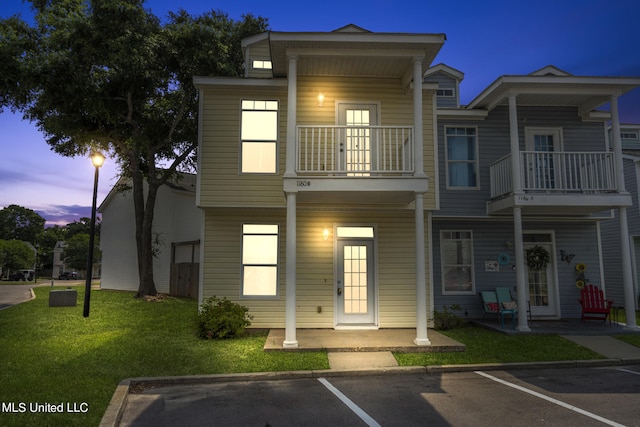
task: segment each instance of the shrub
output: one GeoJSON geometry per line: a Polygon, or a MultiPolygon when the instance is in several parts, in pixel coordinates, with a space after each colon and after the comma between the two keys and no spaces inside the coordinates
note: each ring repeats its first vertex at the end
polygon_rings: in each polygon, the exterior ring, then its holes
{"type": "Polygon", "coordinates": [[[434,328],[437,330],[448,330],[457,327],[461,326],[464,322],[464,320],[453,313],[453,311],[457,311],[461,310],[460,305],[455,304],[448,307],[443,305],[443,311],[441,312],[434,310],[434,328]]]}
{"type": "Polygon", "coordinates": [[[204,301],[200,308],[198,316],[198,337],[205,339],[219,339],[230,338],[241,335],[244,333],[246,327],[250,326],[253,316],[248,314],[248,308],[228,300],[226,297],[221,299],[214,296],[204,301]]]}

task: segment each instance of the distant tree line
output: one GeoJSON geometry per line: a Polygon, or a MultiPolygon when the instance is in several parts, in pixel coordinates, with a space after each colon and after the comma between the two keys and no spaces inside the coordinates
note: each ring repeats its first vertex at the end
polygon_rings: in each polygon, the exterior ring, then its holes
{"type": "MultiPolygon", "coordinates": [[[[33,269],[35,265],[36,275],[48,276],[52,270],[54,249],[58,241],[66,242],[64,253],[65,262],[70,268],[80,270],[86,268],[89,244],[90,218],[83,218],[63,226],[56,225],[44,228],[46,220],[33,210],[17,205],[10,205],[0,210],[0,271],[2,277],[7,277],[10,272],[22,269],[33,269]]],[[[100,259],[99,243],[100,225],[99,220],[96,225],[96,231],[94,253],[94,262],[100,259]]]]}

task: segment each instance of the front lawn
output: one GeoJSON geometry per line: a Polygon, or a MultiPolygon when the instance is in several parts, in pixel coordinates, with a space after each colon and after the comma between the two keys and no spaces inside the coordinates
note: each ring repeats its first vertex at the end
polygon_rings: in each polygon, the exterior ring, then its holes
{"type": "Polygon", "coordinates": [[[168,297],[158,302],[147,302],[133,298],[133,293],[110,291],[92,291],[90,317],[83,318],[83,287],[75,287],[78,291],[78,305],[74,307],[48,307],[48,291],[57,287],[34,288],[36,299],[0,312],[0,404],[14,403],[15,410],[19,411],[21,402],[27,405],[27,411],[23,413],[0,412],[0,425],[28,426],[97,426],[117,385],[122,379],[131,377],[185,375],[267,371],[328,369],[327,353],[264,352],[265,332],[238,339],[222,341],[207,341],[196,338],[194,324],[197,312],[197,303],[193,300],[168,297]],[[30,403],[58,404],[89,404],[87,413],[29,413],[30,403]]]}

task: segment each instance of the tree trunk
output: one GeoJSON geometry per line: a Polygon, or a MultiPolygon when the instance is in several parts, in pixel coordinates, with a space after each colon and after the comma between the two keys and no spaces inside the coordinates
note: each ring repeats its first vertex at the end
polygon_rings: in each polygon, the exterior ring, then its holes
{"type": "Polygon", "coordinates": [[[141,297],[157,294],[153,274],[153,244],[152,228],[155,204],[159,184],[151,176],[146,180],[148,184],[146,202],[144,189],[145,179],[143,173],[135,166],[132,174],[134,207],[136,228],[137,257],[138,263],[139,287],[135,297],[141,297]]]}

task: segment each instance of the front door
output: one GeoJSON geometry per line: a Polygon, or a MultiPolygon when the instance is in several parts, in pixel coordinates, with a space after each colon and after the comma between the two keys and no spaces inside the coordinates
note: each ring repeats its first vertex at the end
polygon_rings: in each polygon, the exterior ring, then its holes
{"type": "Polygon", "coordinates": [[[336,318],[337,326],[374,326],[376,319],[375,312],[376,308],[374,286],[374,273],[375,269],[373,249],[373,240],[347,239],[342,239],[337,241],[336,260],[336,318]]]}
{"type": "Polygon", "coordinates": [[[376,169],[375,132],[369,127],[377,125],[377,104],[342,103],[338,103],[338,116],[337,121],[339,126],[346,126],[340,140],[338,157],[340,161],[341,170],[347,171],[347,175],[354,176],[365,176],[369,175],[371,170],[376,169]]]}
{"type": "Polygon", "coordinates": [[[524,251],[526,255],[528,249],[538,246],[543,247],[550,255],[550,261],[545,268],[538,270],[532,270],[527,264],[527,277],[531,315],[536,316],[553,317],[558,315],[557,292],[557,283],[555,278],[553,261],[555,258],[550,234],[533,235],[525,235],[524,251]]]}

